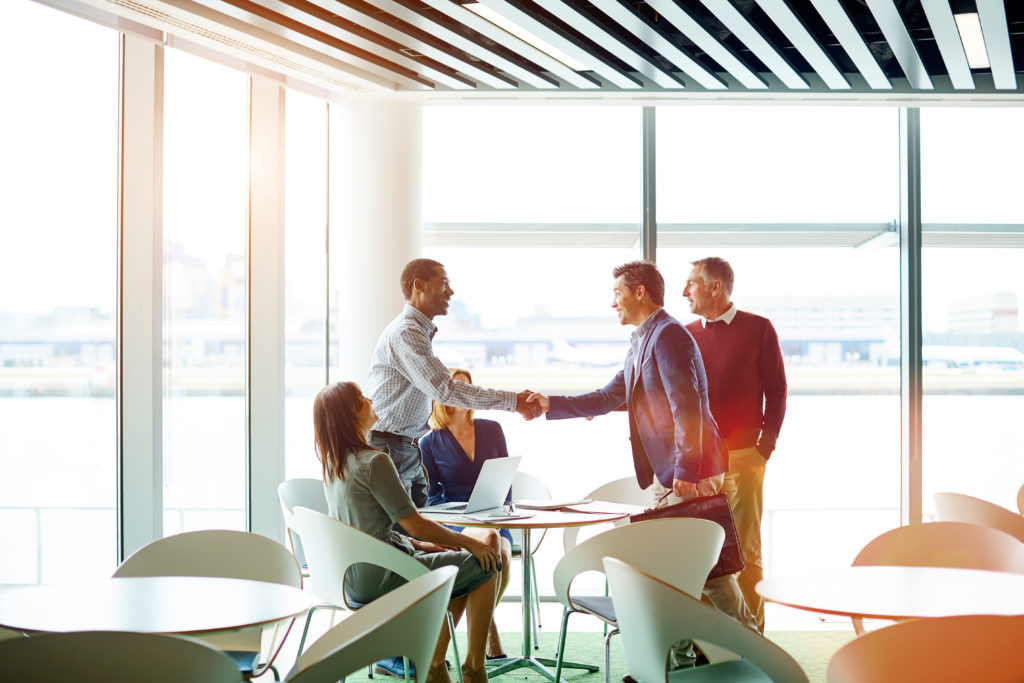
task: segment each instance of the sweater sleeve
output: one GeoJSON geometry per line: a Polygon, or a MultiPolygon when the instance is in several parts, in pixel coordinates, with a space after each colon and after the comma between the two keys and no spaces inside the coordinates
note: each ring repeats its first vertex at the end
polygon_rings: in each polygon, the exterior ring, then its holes
{"type": "Polygon", "coordinates": [[[777,334],[770,321],[766,320],[759,357],[759,374],[764,393],[764,420],[761,431],[770,432],[772,446],[781,429],[786,409],[787,387],[783,358],[777,334]]]}

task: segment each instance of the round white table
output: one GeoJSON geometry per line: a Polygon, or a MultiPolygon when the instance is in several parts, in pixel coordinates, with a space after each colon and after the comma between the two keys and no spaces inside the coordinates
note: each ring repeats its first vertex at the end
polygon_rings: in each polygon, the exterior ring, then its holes
{"type": "Polygon", "coordinates": [[[315,599],[299,588],[274,583],[228,578],[194,577],[145,577],[141,578],[117,578],[36,586],[0,591],[0,627],[28,632],[123,631],[175,634],[205,634],[264,625],[295,617],[307,611],[315,599]]]}
{"type": "Polygon", "coordinates": [[[925,618],[966,615],[1024,615],[1024,574],[968,569],[937,567],[871,566],[852,566],[838,569],[810,573],[768,577],[758,583],[756,589],[765,599],[788,606],[823,613],[854,617],[888,619],[925,618]]]}
{"type": "MultiPolygon", "coordinates": [[[[519,519],[488,519],[482,513],[479,518],[473,515],[461,516],[430,514],[423,515],[437,522],[462,526],[520,530],[523,536],[522,571],[523,598],[522,655],[518,657],[511,657],[488,669],[488,676],[492,677],[523,667],[533,668],[553,682],[556,678],[550,668],[555,665],[555,661],[549,658],[533,657],[531,611],[528,597],[532,590],[532,555],[526,551],[530,546],[530,530],[576,527],[612,522],[628,516],[628,512],[604,513],[585,513],[557,510],[529,510],[521,508],[517,511],[531,516],[519,519]]],[[[563,661],[562,668],[581,668],[592,672],[598,670],[597,666],[586,664],[563,661]]]]}

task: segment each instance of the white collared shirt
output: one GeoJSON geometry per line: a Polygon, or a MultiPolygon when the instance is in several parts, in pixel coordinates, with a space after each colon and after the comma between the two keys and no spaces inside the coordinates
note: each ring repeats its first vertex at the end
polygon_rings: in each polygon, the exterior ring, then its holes
{"type": "Polygon", "coordinates": [[[727,311],[717,318],[713,320],[711,320],[701,317],[701,325],[706,328],[708,322],[713,322],[722,321],[727,324],[731,324],[737,313],[737,309],[735,303],[731,303],[727,311]]]}

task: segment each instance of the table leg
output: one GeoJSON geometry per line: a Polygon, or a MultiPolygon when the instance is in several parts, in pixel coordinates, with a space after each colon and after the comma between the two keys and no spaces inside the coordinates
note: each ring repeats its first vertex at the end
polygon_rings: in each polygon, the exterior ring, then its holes
{"type": "MultiPolygon", "coordinates": [[[[530,529],[523,527],[522,532],[522,609],[523,619],[522,642],[522,655],[504,660],[492,668],[488,668],[488,677],[492,677],[524,667],[537,671],[551,681],[556,681],[555,676],[549,667],[554,667],[557,662],[553,659],[532,656],[533,645],[532,640],[531,608],[530,599],[535,588],[532,583],[532,556],[530,552],[530,529]]],[[[584,669],[594,673],[600,668],[592,665],[562,661],[562,667],[584,669]]],[[[564,680],[557,683],[565,683],[564,680]]]]}

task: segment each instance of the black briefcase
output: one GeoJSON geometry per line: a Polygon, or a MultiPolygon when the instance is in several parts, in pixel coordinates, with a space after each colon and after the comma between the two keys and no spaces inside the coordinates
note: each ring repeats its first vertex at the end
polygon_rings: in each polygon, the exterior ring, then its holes
{"type": "Polygon", "coordinates": [[[741,571],[746,567],[742,553],[732,512],[726,495],[722,493],[710,496],[697,497],[669,506],[648,510],[630,516],[630,521],[635,522],[672,517],[684,517],[705,519],[719,524],[726,533],[719,559],[708,575],[711,579],[741,571]]]}

